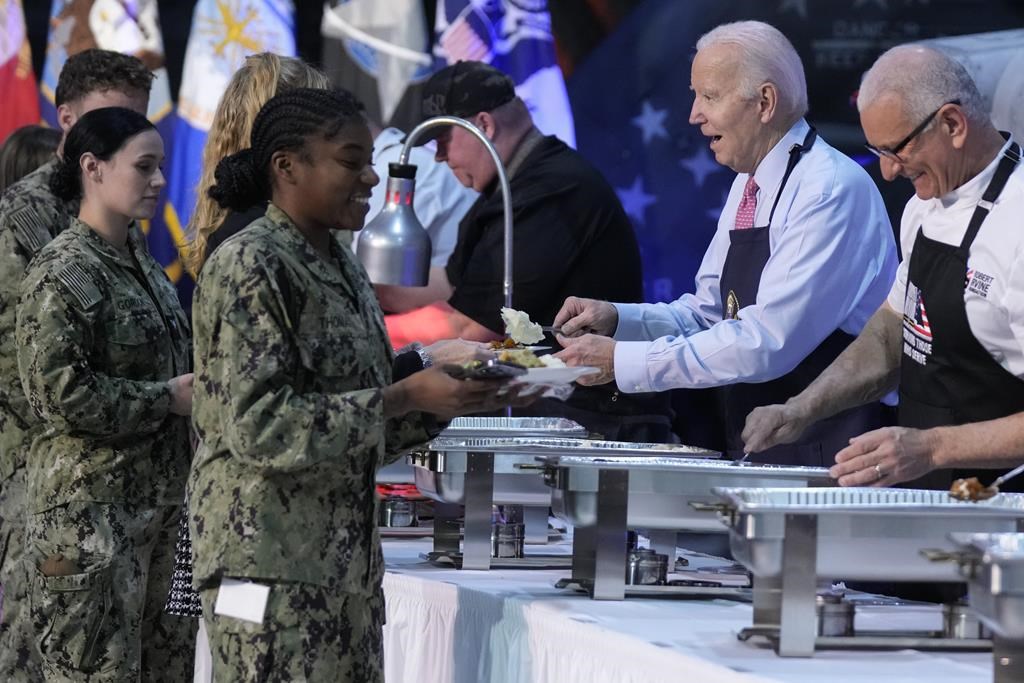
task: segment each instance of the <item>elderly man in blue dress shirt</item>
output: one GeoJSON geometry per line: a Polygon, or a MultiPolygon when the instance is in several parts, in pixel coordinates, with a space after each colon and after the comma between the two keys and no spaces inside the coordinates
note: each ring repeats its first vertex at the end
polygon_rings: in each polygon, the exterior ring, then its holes
{"type": "MultiPolygon", "coordinates": [[[[791,44],[774,26],[747,20],[719,26],[699,39],[690,76],[695,98],[689,122],[700,127],[718,161],[738,173],[696,278],[696,291],[668,304],[618,304],[575,298],[567,299],[554,322],[562,328],[560,357],[571,365],[599,366],[603,372],[588,379],[592,382],[615,381],[624,393],[718,387],[726,450],[735,458],[744,453],[741,435],[746,415],[757,406],[779,403],[801,391],[856,337],[887,294],[898,266],[894,235],[879,192],[863,168],[827,144],[803,118],[808,108],[803,64],[791,44]]],[[[778,464],[827,465],[850,437],[882,424],[884,409],[878,402],[841,413],[807,431],[799,441],[760,452],[751,459],[778,464]]]]}

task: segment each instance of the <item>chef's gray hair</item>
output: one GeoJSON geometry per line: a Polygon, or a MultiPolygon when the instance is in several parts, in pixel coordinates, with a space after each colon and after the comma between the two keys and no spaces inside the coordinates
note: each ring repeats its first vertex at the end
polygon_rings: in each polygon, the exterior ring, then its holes
{"type": "Polygon", "coordinates": [[[757,97],[759,88],[766,83],[772,83],[776,89],[783,123],[791,125],[808,111],[808,104],[806,80],[802,61],[790,41],[775,27],[759,21],[741,21],[721,25],[700,37],[696,46],[698,52],[714,45],[727,44],[736,46],[740,62],[740,88],[747,97],[757,97]]]}
{"type": "Polygon", "coordinates": [[[922,121],[945,103],[958,100],[969,121],[984,122],[989,119],[981,96],[973,79],[961,63],[938,50],[920,45],[909,44],[893,47],[881,55],[863,77],[857,100],[858,110],[862,112],[882,96],[888,94],[897,95],[909,123],[922,121]]]}

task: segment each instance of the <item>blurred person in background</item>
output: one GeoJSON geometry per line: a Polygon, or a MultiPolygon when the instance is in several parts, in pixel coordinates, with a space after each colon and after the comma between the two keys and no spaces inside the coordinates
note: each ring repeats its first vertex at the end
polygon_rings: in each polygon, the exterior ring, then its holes
{"type": "Polygon", "coordinates": [[[58,130],[38,125],[30,125],[19,128],[10,134],[0,149],[0,194],[12,184],[53,159],[61,141],[62,133],[58,130]]]}

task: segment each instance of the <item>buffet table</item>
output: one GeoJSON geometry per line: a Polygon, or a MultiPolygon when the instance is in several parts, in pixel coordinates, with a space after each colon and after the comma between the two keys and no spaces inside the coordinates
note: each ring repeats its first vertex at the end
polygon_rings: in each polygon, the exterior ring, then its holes
{"type": "MultiPolygon", "coordinates": [[[[907,683],[978,683],[992,680],[991,654],[930,653],[913,651],[820,652],[812,659],[779,658],[769,649],[738,642],[734,634],[751,623],[751,605],[720,600],[713,601],[632,599],[622,602],[595,601],[554,588],[554,583],[568,574],[568,570],[518,570],[462,571],[431,566],[419,557],[431,549],[430,539],[410,540],[386,539],[383,544],[388,570],[383,584],[388,606],[385,633],[385,670],[388,683],[546,683],[596,682],[643,683],[682,681],[700,683],[785,681],[815,683],[825,681],[907,683]]],[[[858,628],[938,628],[942,620],[937,608],[904,606],[899,608],[878,607],[858,617],[858,628]]],[[[544,548],[544,552],[570,552],[568,541],[544,548]]]]}

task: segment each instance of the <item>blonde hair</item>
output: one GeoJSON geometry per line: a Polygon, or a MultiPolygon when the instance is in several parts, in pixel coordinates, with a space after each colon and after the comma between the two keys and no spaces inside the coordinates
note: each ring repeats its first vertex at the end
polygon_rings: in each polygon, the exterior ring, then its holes
{"type": "Polygon", "coordinates": [[[204,262],[206,246],[210,235],[220,227],[228,213],[208,196],[208,189],[214,185],[214,172],[221,159],[248,147],[254,119],[265,103],[282,90],[299,87],[328,89],[332,86],[326,75],[299,59],[268,53],[260,53],[246,57],[244,65],[234,73],[217,107],[203,152],[202,173],[196,189],[196,203],[185,234],[191,236],[186,262],[193,275],[197,275],[204,262]]]}

